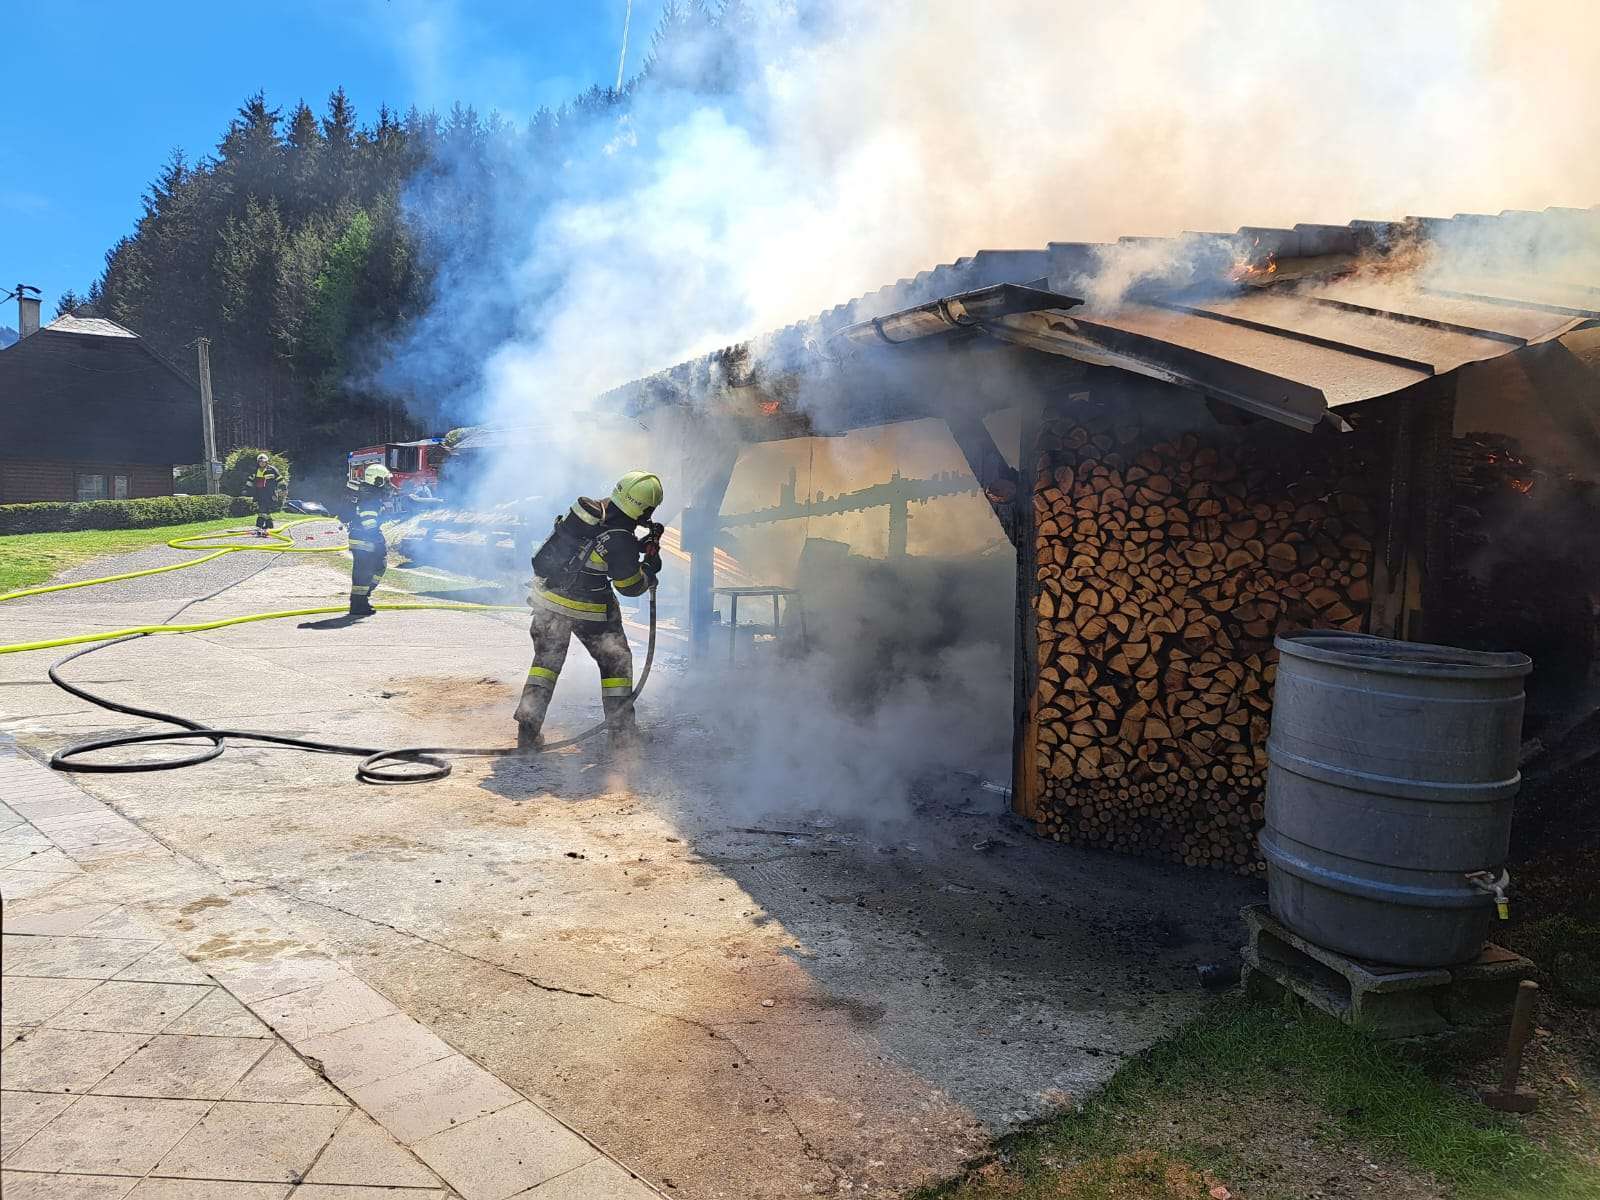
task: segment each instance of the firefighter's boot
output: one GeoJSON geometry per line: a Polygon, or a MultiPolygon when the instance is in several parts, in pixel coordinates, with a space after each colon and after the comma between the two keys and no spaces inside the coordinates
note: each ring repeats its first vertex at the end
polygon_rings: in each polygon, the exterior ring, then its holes
{"type": "Polygon", "coordinates": [[[362,617],[375,615],[376,611],[370,601],[369,588],[353,588],[350,599],[349,610],[349,616],[362,617]]]}
{"type": "Polygon", "coordinates": [[[514,715],[518,732],[518,750],[523,751],[536,751],[542,744],[542,727],[552,698],[555,681],[555,673],[537,665],[531,669],[514,715]]]}
{"type": "Polygon", "coordinates": [[[631,697],[619,697],[605,696],[603,700],[603,709],[607,724],[611,747],[615,750],[630,751],[638,748],[641,743],[641,736],[637,722],[634,703],[631,697]]]}

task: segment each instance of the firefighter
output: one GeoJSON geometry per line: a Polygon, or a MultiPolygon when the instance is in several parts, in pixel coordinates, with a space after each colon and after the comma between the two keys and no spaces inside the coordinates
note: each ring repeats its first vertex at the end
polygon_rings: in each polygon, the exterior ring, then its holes
{"type": "Polygon", "coordinates": [[[390,492],[391,474],[385,466],[375,463],[367,465],[359,477],[349,482],[351,514],[347,522],[349,530],[348,539],[353,559],[349,615],[353,617],[371,616],[375,613],[370,597],[385,571],[387,562],[387,547],[379,519],[390,492]]]}
{"type": "Polygon", "coordinates": [[[534,576],[529,597],[534,658],[515,714],[520,749],[538,748],[542,727],[573,634],[599,666],[603,707],[613,746],[626,747],[637,743],[637,725],[632,702],[632,658],[615,594],[636,597],[655,587],[662,565],[658,542],[663,528],[651,519],[664,494],[660,478],[637,470],[620,478],[607,501],[581,497],[555,523],[551,534],[532,559],[534,576]]]}
{"type": "Polygon", "coordinates": [[[265,537],[274,524],[271,514],[276,504],[276,495],[281,476],[277,468],[271,464],[269,456],[265,453],[259,453],[256,462],[256,469],[251,481],[253,495],[257,508],[257,515],[255,523],[255,537],[265,537]]]}

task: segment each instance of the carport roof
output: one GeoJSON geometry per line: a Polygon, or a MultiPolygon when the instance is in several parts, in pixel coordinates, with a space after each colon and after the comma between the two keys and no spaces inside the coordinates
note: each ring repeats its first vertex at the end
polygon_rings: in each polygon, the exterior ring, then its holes
{"type": "MultiPolygon", "coordinates": [[[[729,408],[730,390],[752,387],[782,395],[786,380],[848,368],[853,356],[882,356],[884,347],[975,330],[1016,345],[1157,378],[1308,430],[1342,407],[1395,394],[1423,381],[1600,322],[1600,207],[1327,225],[1242,228],[1234,234],[1187,234],[1171,239],[1129,238],[1110,244],[1054,243],[1038,251],[984,251],[880,289],[804,321],[626,385],[604,399],[637,416],[658,405],[729,408]],[[1110,276],[1132,280],[1115,295],[1104,294],[1110,276]]],[[[851,423],[872,423],[860,406],[851,406],[851,423]]]]}

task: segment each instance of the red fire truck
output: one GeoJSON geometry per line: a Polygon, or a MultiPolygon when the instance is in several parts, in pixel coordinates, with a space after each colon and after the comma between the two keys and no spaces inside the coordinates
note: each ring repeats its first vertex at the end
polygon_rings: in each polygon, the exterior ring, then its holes
{"type": "Polygon", "coordinates": [[[431,491],[437,488],[440,466],[447,453],[442,436],[413,441],[378,445],[350,451],[347,456],[348,477],[353,481],[368,464],[377,463],[385,465],[391,473],[393,486],[405,497],[425,484],[431,491]]]}

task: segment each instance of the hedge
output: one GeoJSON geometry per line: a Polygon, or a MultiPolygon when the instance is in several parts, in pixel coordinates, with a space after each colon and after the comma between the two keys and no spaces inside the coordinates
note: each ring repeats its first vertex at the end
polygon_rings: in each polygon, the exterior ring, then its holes
{"type": "Polygon", "coordinates": [[[222,495],[195,495],[81,502],[47,502],[0,505],[0,535],[103,529],[143,528],[179,524],[253,514],[256,506],[247,499],[222,495]]]}

